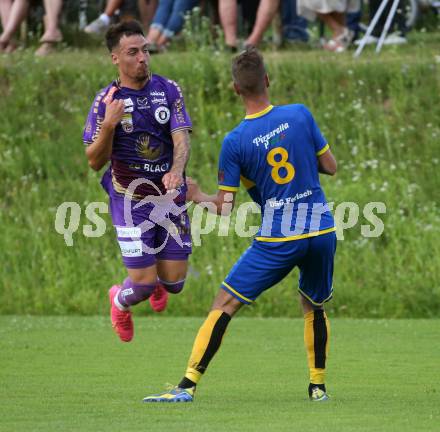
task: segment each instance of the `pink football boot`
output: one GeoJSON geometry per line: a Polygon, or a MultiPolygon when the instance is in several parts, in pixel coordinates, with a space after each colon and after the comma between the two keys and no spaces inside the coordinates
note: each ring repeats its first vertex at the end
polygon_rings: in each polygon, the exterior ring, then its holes
{"type": "Polygon", "coordinates": [[[111,307],[111,317],[112,325],[115,331],[123,342],[128,342],[132,340],[134,333],[134,328],[133,324],[131,311],[121,311],[114,303],[114,299],[117,294],[122,287],[118,285],[114,285],[109,291],[109,296],[111,307]]]}
{"type": "Polygon", "coordinates": [[[160,282],[158,282],[155,289],[149,299],[151,307],[156,312],[161,312],[166,308],[168,299],[168,293],[160,282]]]}

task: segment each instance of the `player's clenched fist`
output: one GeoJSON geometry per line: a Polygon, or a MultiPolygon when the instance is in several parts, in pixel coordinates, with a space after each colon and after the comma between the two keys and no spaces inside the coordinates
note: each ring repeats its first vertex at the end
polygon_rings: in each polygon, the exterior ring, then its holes
{"type": "Polygon", "coordinates": [[[184,183],[184,180],[182,175],[178,173],[171,171],[167,173],[162,177],[162,182],[165,187],[168,191],[176,189],[184,183]]]}
{"type": "Polygon", "coordinates": [[[115,87],[112,87],[104,100],[106,105],[105,117],[104,118],[103,125],[106,125],[112,128],[114,128],[119,124],[122,119],[124,112],[125,105],[123,100],[113,99],[113,94],[116,89],[115,87]]]}

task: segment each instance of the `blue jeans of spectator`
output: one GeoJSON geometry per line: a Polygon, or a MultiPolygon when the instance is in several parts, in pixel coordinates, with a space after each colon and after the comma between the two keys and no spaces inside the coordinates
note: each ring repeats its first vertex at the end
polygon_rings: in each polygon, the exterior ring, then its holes
{"type": "Polygon", "coordinates": [[[282,0],[281,9],[281,15],[283,31],[283,35],[284,39],[289,40],[297,40],[307,42],[309,38],[307,30],[307,20],[304,18],[297,15],[296,0],[282,0]]]}
{"type": "Polygon", "coordinates": [[[358,39],[359,35],[361,31],[360,23],[362,15],[363,1],[361,0],[360,8],[359,11],[346,14],[346,26],[355,33],[354,38],[354,39],[358,39]]]}
{"type": "Polygon", "coordinates": [[[152,21],[151,27],[157,29],[163,33],[167,38],[171,38],[182,30],[184,23],[184,15],[198,4],[198,0],[159,0],[159,3],[156,12],[152,21]]]}

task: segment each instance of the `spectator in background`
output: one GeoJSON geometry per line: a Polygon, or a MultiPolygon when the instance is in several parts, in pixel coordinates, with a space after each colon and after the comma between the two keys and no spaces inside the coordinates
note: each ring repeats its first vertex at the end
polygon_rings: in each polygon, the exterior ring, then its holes
{"type": "Polygon", "coordinates": [[[162,52],[173,37],[182,30],[184,23],[184,18],[185,14],[193,9],[200,2],[197,0],[159,0],[159,3],[146,38],[150,45],[149,49],[151,53],[155,53],[162,52]]]}
{"type": "Polygon", "coordinates": [[[9,53],[13,52],[17,48],[17,44],[13,37],[14,34],[20,25],[24,20],[26,18],[29,6],[29,0],[0,0],[0,13],[2,28],[2,33],[0,36],[0,52],[9,53]]]}
{"type": "Polygon", "coordinates": [[[297,6],[298,14],[312,21],[318,16],[329,28],[332,34],[331,39],[322,47],[326,50],[336,52],[344,52],[350,44],[354,36],[353,32],[346,27],[345,16],[347,12],[355,12],[359,10],[360,6],[360,0],[298,0],[297,6]]]}
{"type": "Polygon", "coordinates": [[[245,47],[256,47],[260,43],[265,32],[271,23],[273,18],[278,10],[280,4],[279,0],[260,0],[260,2],[257,13],[256,21],[251,34],[248,37],[244,43],[245,47]]]}
{"type": "Polygon", "coordinates": [[[149,28],[154,16],[157,9],[158,4],[158,0],[138,0],[138,6],[139,14],[141,22],[144,27],[145,31],[148,32],[149,28]]]}
{"type": "MultiPolygon", "coordinates": [[[[406,35],[407,31],[404,10],[404,2],[400,1],[389,30],[390,34],[384,39],[384,45],[395,45],[407,43],[406,35]],[[394,28],[395,32],[393,33],[394,28]]],[[[388,2],[371,34],[366,40],[366,44],[378,43],[380,37],[384,28],[386,20],[390,12],[392,2],[388,2]]],[[[383,0],[369,0],[369,20],[372,21],[382,1],[383,0]]],[[[359,39],[358,43],[362,43],[359,39]]]]}
{"type": "MultiPolygon", "coordinates": [[[[238,6],[239,0],[219,0],[218,3],[219,16],[221,25],[224,33],[226,47],[233,52],[237,51],[238,6]]],[[[250,34],[255,24],[256,16],[260,1],[261,0],[241,0],[242,13],[246,34],[250,34]]]]}
{"type": "MultiPolygon", "coordinates": [[[[117,10],[121,8],[121,7],[125,0],[108,0],[104,12],[100,16],[85,27],[84,31],[89,34],[102,34],[109,28],[111,21],[117,10]]],[[[142,23],[145,29],[148,29],[157,7],[158,0],[138,0],[138,8],[141,20],[142,23]]]]}
{"type": "MultiPolygon", "coordinates": [[[[250,34],[244,42],[245,49],[247,47],[256,46],[260,43],[263,36],[279,8],[280,0],[259,0],[258,8],[255,23],[250,34]]],[[[237,50],[237,0],[219,0],[219,10],[221,22],[225,36],[225,44],[232,50],[237,50]]]]}
{"type": "Polygon", "coordinates": [[[45,56],[51,53],[55,50],[57,44],[61,42],[63,38],[59,25],[59,18],[62,8],[62,0],[44,0],[44,4],[45,14],[43,18],[45,31],[40,40],[40,46],[35,54],[39,56],[45,56]]]}
{"type": "Polygon", "coordinates": [[[361,27],[360,22],[361,24],[362,15],[364,0],[360,0],[359,6],[358,10],[354,12],[350,12],[346,14],[346,25],[353,33],[353,39],[354,41],[358,39],[360,34],[364,31],[361,27]]]}
{"type": "MultiPolygon", "coordinates": [[[[1,9],[3,32],[0,36],[0,51],[5,52],[12,52],[16,47],[13,37],[14,34],[25,19],[29,8],[29,0],[16,0],[12,3],[3,0],[1,9]]],[[[53,52],[57,44],[62,41],[62,34],[59,28],[59,17],[62,7],[62,0],[43,0],[45,12],[44,21],[44,33],[40,40],[40,46],[35,54],[39,56],[44,56],[53,52]]]]}
{"type": "Polygon", "coordinates": [[[297,0],[282,0],[281,5],[282,32],[284,41],[288,43],[305,42],[309,41],[309,36],[307,30],[307,20],[297,14],[297,0]]]}

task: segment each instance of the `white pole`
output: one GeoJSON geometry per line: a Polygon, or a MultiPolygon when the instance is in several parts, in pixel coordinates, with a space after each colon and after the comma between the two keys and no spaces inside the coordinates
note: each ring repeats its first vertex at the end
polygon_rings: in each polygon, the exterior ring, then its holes
{"type": "Polygon", "coordinates": [[[371,34],[384,10],[388,2],[388,0],[382,0],[382,1],[371,22],[368,27],[366,32],[363,38],[362,38],[358,47],[354,54],[354,58],[357,58],[361,53],[367,41],[367,40],[371,34]]]}
{"type": "Polygon", "coordinates": [[[376,48],[376,53],[379,53],[383,44],[388,31],[391,25],[391,23],[395,15],[398,6],[399,0],[394,0],[393,4],[388,16],[383,30],[376,48]]]}

